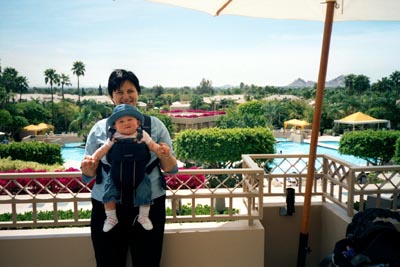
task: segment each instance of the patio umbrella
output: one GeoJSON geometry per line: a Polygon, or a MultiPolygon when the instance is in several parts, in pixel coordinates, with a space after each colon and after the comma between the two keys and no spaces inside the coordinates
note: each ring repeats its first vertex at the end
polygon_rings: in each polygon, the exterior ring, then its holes
{"type": "Polygon", "coordinates": [[[377,119],[361,112],[357,112],[343,118],[339,120],[334,120],[334,123],[342,124],[346,124],[353,125],[353,132],[355,129],[355,125],[364,124],[378,124],[378,128],[379,127],[379,123],[386,123],[388,128],[390,128],[390,122],[389,120],[381,119],[377,119]]]}
{"type": "Polygon", "coordinates": [[[296,127],[300,127],[303,131],[306,126],[310,126],[311,124],[306,121],[302,120],[294,119],[290,119],[292,120],[285,121],[284,124],[284,129],[285,129],[289,126],[291,125],[296,127]]]}
{"type": "Polygon", "coordinates": [[[311,193],[314,177],[314,170],[319,131],[323,97],[325,85],[332,28],[333,21],[360,20],[400,20],[400,0],[326,0],[321,2],[320,0],[288,0],[284,1],[280,0],[150,0],[150,1],[169,4],[202,11],[210,14],[216,16],[224,14],[276,19],[313,20],[325,21],[320,62],[314,111],[313,117],[306,188],[305,192],[304,207],[302,217],[297,264],[299,266],[305,266],[306,255],[308,250],[308,235],[311,199],[311,193]]]}
{"type": "Polygon", "coordinates": [[[35,134],[33,135],[37,135],[37,132],[43,130],[43,127],[37,125],[31,124],[32,125],[25,126],[23,129],[27,131],[32,132],[35,134]]]}

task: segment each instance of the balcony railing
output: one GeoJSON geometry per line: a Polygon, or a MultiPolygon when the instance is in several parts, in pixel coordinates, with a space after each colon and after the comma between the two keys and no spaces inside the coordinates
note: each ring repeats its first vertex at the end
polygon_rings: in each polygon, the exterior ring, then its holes
{"type": "MultiPolygon", "coordinates": [[[[296,201],[305,195],[305,189],[307,173],[308,155],[257,154],[257,155],[242,155],[242,168],[226,169],[196,169],[180,170],[178,174],[167,177],[167,209],[171,209],[171,215],[167,215],[167,222],[188,222],[234,220],[247,220],[250,225],[256,220],[263,217],[262,203],[274,200],[283,202],[286,195],[286,189],[290,187],[296,189],[296,201]],[[195,209],[199,206],[208,206],[211,211],[207,214],[203,214],[195,209]],[[184,205],[191,207],[190,215],[183,215],[181,211],[184,205]],[[176,181],[180,175],[186,175],[185,180],[176,181]]],[[[10,220],[0,222],[0,228],[44,227],[89,225],[89,219],[82,219],[78,217],[80,210],[90,210],[90,186],[82,182],[80,172],[49,172],[47,173],[0,173],[0,214],[10,214],[10,220]],[[63,219],[61,210],[72,210],[73,219],[63,219]],[[17,215],[26,212],[32,212],[32,220],[20,219],[17,215]],[[38,220],[38,212],[49,212],[49,217],[44,220],[38,220]]],[[[353,216],[355,204],[358,203],[359,209],[364,210],[370,197],[374,198],[376,207],[381,207],[384,201],[390,201],[391,209],[398,209],[400,205],[398,198],[400,194],[400,166],[356,166],[336,158],[326,155],[317,155],[312,193],[312,197],[318,197],[323,201],[329,201],[346,210],[349,216],[353,216]]]]}

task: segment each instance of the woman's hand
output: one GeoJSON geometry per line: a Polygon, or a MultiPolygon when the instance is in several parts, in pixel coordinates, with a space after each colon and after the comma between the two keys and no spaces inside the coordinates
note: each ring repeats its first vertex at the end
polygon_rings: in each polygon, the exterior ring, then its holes
{"type": "Polygon", "coordinates": [[[160,142],[159,147],[156,154],[157,154],[157,156],[161,159],[166,158],[172,156],[171,154],[171,150],[169,146],[166,143],[160,142]]]}
{"type": "Polygon", "coordinates": [[[93,177],[96,175],[96,171],[98,166],[99,160],[96,160],[94,157],[90,156],[85,156],[81,163],[81,170],[83,174],[89,177],[93,177]]]}

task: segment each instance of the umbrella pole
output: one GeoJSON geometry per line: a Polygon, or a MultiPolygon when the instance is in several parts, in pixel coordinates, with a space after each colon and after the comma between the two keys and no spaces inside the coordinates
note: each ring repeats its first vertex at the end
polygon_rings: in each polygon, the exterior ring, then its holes
{"type": "Polygon", "coordinates": [[[336,0],[326,0],[326,6],[327,4],[321,54],[320,64],[317,87],[315,107],[314,109],[312,129],[307,174],[304,202],[301,225],[299,242],[297,264],[298,267],[304,267],[306,262],[306,255],[310,250],[308,246],[308,237],[310,216],[311,196],[315,172],[315,166],[316,154],[320,124],[322,106],[326,77],[330,43],[333,21],[334,11],[336,0]]]}

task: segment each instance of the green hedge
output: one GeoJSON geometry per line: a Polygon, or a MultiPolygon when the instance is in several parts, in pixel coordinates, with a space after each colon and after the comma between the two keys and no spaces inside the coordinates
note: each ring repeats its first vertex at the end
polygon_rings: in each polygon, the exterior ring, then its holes
{"type": "Polygon", "coordinates": [[[380,165],[385,164],[390,162],[395,155],[395,146],[396,142],[400,137],[400,131],[383,131],[368,130],[364,131],[359,131],[349,132],[343,135],[340,141],[339,146],[339,152],[343,154],[347,154],[356,156],[367,160],[371,163],[375,165],[380,165]]]}
{"type": "Polygon", "coordinates": [[[14,142],[6,145],[1,143],[0,148],[0,157],[5,158],[9,157],[13,160],[33,161],[38,163],[51,165],[54,164],[63,164],[61,153],[61,146],[57,144],[51,144],[40,142],[32,141],[34,142],[14,142]]]}
{"type": "Polygon", "coordinates": [[[400,164],[400,138],[398,138],[395,145],[395,154],[393,158],[393,159],[396,164],[400,164]]]}
{"type": "Polygon", "coordinates": [[[271,131],[267,128],[234,128],[228,129],[210,128],[198,130],[184,130],[177,134],[174,143],[174,149],[177,156],[180,160],[192,160],[213,165],[224,165],[223,162],[233,162],[241,160],[242,154],[268,154],[275,153],[275,140],[271,131]]]}

